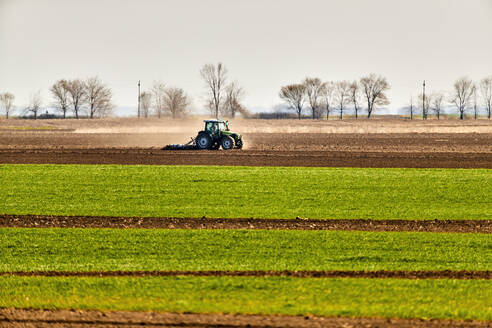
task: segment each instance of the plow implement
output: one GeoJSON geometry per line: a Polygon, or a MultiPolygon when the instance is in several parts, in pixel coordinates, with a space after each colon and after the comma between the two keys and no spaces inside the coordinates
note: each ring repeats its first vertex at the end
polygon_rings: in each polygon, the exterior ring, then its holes
{"type": "Polygon", "coordinates": [[[169,144],[162,148],[162,150],[193,150],[198,149],[195,142],[195,138],[191,138],[191,139],[188,143],[184,144],[169,144]]]}

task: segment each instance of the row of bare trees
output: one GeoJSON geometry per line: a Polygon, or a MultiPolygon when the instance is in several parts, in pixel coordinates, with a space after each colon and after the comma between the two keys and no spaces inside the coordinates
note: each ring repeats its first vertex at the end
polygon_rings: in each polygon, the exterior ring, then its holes
{"type": "Polygon", "coordinates": [[[204,82],[206,91],[206,105],[212,115],[217,118],[221,115],[227,116],[233,118],[239,113],[244,117],[248,117],[249,113],[241,103],[245,93],[244,89],[235,81],[228,83],[228,71],[224,64],[220,63],[216,64],[205,64],[200,71],[200,74],[204,82]]]}
{"type": "Polygon", "coordinates": [[[477,83],[466,77],[459,78],[454,83],[452,92],[447,96],[443,91],[433,92],[425,95],[422,93],[418,95],[418,104],[414,106],[412,98],[410,102],[410,116],[413,120],[414,113],[414,109],[419,111],[422,115],[422,119],[427,119],[432,111],[435,115],[437,119],[439,119],[445,106],[451,106],[456,108],[460,119],[464,119],[466,113],[472,110],[475,120],[479,115],[479,108],[481,104],[485,110],[487,118],[491,119],[492,95],[492,76],[488,76],[477,83]]]}
{"type": "MultiPolygon", "coordinates": [[[[221,63],[217,64],[207,64],[202,67],[200,74],[204,82],[206,91],[205,100],[205,104],[211,115],[217,118],[222,115],[234,118],[240,112],[244,117],[248,113],[241,103],[245,93],[243,88],[235,81],[228,83],[228,69],[221,63]]],[[[140,92],[141,117],[148,117],[153,114],[159,118],[165,115],[175,118],[184,116],[189,113],[192,100],[183,89],[175,87],[167,87],[165,83],[157,81],[153,85],[149,91],[140,92]]]]}
{"type": "Polygon", "coordinates": [[[356,81],[334,81],[323,82],[321,79],[308,77],[301,83],[287,85],[282,87],[279,93],[279,97],[287,104],[289,108],[295,111],[299,119],[301,119],[304,109],[309,109],[312,119],[320,119],[325,113],[328,120],[331,112],[336,110],[340,119],[342,119],[347,107],[350,106],[354,109],[356,118],[358,118],[363,103],[367,105],[367,117],[370,118],[374,110],[378,106],[388,105],[389,103],[386,93],[390,88],[389,84],[385,78],[375,74],[371,74],[356,81]]]}
{"type": "MultiPolygon", "coordinates": [[[[68,80],[62,79],[55,82],[50,89],[53,100],[52,106],[61,112],[65,119],[68,111],[71,110],[77,120],[82,112],[87,111],[89,118],[109,116],[114,106],[112,100],[112,90],[97,77],[91,77],[85,80],[78,79],[68,80]]],[[[36,119],[37,109],[39,94],[32,96],[28,110],[32,112],[36,119]]]]}
{"type": "Polygon", "coordinates": [[[189,107],[191,103],[191,98],[187,95],[183,89],[175,87],[167,87],[162,81],[156,81],[149,91],[145,91],[140,93],[141,116],[147,118],[153,114],[159,118],[160,118],[164,115],[168,115],[174,118],[184,116],[189,111],[189,107]]]}

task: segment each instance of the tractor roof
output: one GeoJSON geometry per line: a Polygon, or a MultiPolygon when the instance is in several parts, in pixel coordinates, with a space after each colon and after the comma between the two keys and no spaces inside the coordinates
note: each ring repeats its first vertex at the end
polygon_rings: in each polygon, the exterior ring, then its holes
{"type": "Polygon", "coordinates": [[[210,123],[208,122],[217,123],[224,123],[226,122],[220,119],[216,120],[204,120],[205,123],[210,123]]]}

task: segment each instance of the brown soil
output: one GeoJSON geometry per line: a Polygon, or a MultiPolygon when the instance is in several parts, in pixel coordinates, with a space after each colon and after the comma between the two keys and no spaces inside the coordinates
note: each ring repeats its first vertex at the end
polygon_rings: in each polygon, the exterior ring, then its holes
{"type": "Polygon", "coordinates": [[[479,233],[492,233],[492,220],[387,220],[335,219],[320,220],[312,219],[250,219],[242,218],[234,219],[212,218],[167,218],[121,217],[73,216],[18,215],[0,215],[0,227],[51,228],[110,228],[185,229],[251,229],[274,230],[347,230],[370,231],[405,231],[438,232],[479,233]]]}
{"type": "Polygon", "coordinates": [[[280,166],[385,167],[448,168],[492,168],[492,122],[488,120],[464,121],[450,120],[410,121],[389,119],[373,120],[317,121],[304,120],[300,122],[294,120],[280,121],[250,120],[238,120],[230,124],[244,135],[245,149],[240,151],[161,151],[166,144],[186,143],[201,127],[201,119],[168,120],[107,119],[103,120],[57,120],[35,121],[18,120],[0,121],[0,163],[112,164],[213,165],[280,166]]]}
{"type": "Polygon", "coordinates": [[[165,151],[154,149],[66,149],[62,150],[44,149],[31,149],[27,150],[0,150],[0,164],[138,164],[161,165],[198,165],[261,166],[297,166],[320,167],[379,167],[424,168],[492,168],[492,153],[425,153],[384,152],[304,151],[257,151],[253,150],[217,151],[165,151]]]}
{"type": "Polygon", "coordinates": [[[23,276],[64,277],[158,277],[181,276],[214,277],[284,277],[307,278],[372,278],[385,279],[389,278],[398,279],[460,279],[464,280],[473,279],[492,279],[492,271],[398,271],[378,270],[380,271],[308,271],[304,270],[296,271],[287,270],[279,271],[228,271],[213,270],[209,271],[77,271],[73,272],[69,271],[30,271],[0,272],[0,275],[23,276]]]}
{"type": "Polygon", "coordinates": [[[332,328],[337,327],[353,328],[358,327],[385,328],[389,327],[410,328],[436,328],[440,327],[453,328],[491,327],[491,322],[475,321],[471,320],[461,321],[430,319],[396,319],[374,318],[333,318],[314,316],[283,316],[224,314],[212,314],[137,312],[108,312],[77,310],[60,310],[52,311],[46,310],[0,309],[0,327],[10,328],[25,327],[96,327],[100,328],[121,327],[211,327],[231,328],[238,327],[260,327],[264,328],[271,327],[297,327],[301,328],[322,327],[332,328]]]}

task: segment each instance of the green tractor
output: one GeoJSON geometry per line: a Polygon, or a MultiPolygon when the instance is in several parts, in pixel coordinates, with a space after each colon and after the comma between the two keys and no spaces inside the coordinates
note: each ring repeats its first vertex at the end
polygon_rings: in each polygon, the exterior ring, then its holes
{"type": "Polygon", "coordinates": [[[187,144],[174,144],[165,146],[162,150],[183,150],[206,149],[219,149],[221,146],[224,150],[237,149],[241,149],[243,146],[243,140],[241,134],[229,131],[228,121],[224,121],[219,119],[220,120],[205,120],[205,129],[199,132],[196,138],[192,138],[187,144]]]}
{"type": "Polygon", "coordinates": [[[221,146],[224,150],[237,149],[241,149],[243,146],[243,142],[241,134],[229,131],[228,121],[224,121],[219,119],[220,120],[205,120],[205,126],[204,130],[200,131],[195,139],[195,144],[197,149],[219,149],[221,146]]]}

